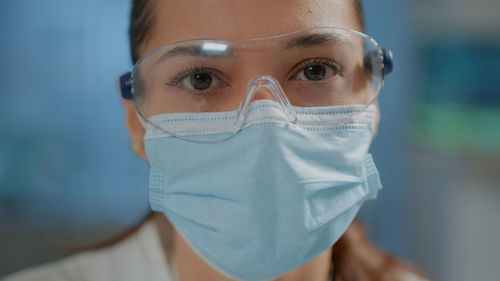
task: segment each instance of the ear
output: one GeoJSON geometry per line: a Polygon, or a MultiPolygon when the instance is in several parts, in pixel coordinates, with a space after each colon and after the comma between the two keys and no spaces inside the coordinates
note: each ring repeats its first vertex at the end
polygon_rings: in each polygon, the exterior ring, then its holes
{"type": "Polygon", "coordinates": [[[134,106],[133,101],[124,99],[122,99],[124,104],[125,114],[125,120],[129,134],[130,134],[132,148],[135,153],[144,160],[148,160],[145,152],[144,143],[145,128],[139,119],[140,117],[137,113],[134,106]]]}

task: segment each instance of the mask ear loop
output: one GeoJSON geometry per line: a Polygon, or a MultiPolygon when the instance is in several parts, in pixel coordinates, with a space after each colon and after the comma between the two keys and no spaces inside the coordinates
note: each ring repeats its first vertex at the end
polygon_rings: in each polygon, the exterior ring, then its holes
{"type": "Polygon", "coordinates": [[[135,105],[135,104],[134,102],[135,113],[138,120],[142,128],[146,129],[147,127],[147,121],[145,121],[144,117],[142,115],[137,109],[135,105]]]}
{"type": "Polygon", "coordinates": [[[373,102],[372,105],[376,107],[376,111],[375,113],[374,120],[371,125],[372,126],[371,131],[372,129],[372,141],[374,140],[378,133],[378,124],[379,126],[381,116],[380,115],[380,108],[377,101],[373,102]]]}

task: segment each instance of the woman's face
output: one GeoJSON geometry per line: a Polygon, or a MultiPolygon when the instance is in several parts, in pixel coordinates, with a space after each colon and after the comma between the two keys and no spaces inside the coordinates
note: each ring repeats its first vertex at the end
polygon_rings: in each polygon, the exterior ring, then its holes
{"type": "Polygon", "coordinates": [[[294,31],[312,27],[333,26],[344,27],[360,31],[361,27],[359,23],[351,0],[247,0],[212,0],[208,1],[192,0],[177,1],[173,0],[155,0],[152,6],[152,11],[154,20],[152,28],[146,37],[145,42],[139,47],[139,53],[141,57],[154,50],[168,44],[178,41],[197,38],[235,39],[265,37],[294,31]]]}

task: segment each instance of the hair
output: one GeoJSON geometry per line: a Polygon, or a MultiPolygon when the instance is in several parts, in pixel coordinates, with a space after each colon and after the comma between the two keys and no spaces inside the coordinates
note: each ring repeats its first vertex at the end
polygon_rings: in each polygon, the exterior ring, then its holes
{"type": "Polygon", "coordinates": [[[361,31],[364,31],[365,27],[365,23],[363,13],[362,3],[361,0],[353,0],[353,4],[354,10],[355,11],[358,22],[359,23],[361,27],[361,31]]]}
{"type": "MultiPolygon", "coordinates": [[[[130,19],[129,34],[131,57],[134,64],[140,59],[139,51],[139,47],[147,41],[147,36],[150,32],[154,24],[155,20],[153,12],[154,8],[154,1],[146,0],[132,0],[132,5],[130,15],[130,19]]],[[[354,10],[358,21],[363,31],[365,26],[362,10],[362,4],[361,0],[352,0],[354,10]]]]}
{"type": "Polygon", "coordinates": [[[153,7],[153,1],[145,0],[132,0],[132,5],[130,13],[129,33],[129,37],[131,56],[133,63],[135,63],[140,59],[139,51],[139,47],[144,44],[147,39],[147,35],[151,30],[153,26],[154,22],[153,7]]]}

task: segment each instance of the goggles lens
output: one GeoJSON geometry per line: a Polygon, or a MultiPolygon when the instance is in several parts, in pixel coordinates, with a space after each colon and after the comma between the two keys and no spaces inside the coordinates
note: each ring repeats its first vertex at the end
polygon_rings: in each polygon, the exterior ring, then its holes
{"type": "Polygon", "coordinates": [[[314,28],[282,35],[265,38],[242,40],[207,40],[197,39],[172,44],[159,49],[142,58],[135,66],[132,75],[132,98],[138,111],[143,118],[157,127],[162,127],[153,121],[153,116],[172,113],[199,113],[206,112],[243,111],[251,99],[268,99],[277,101],[290,109],[294,107],[321,107],[355,105],[367,106],[375,100],[382,87],[384,64],[382,50],[372,38],[366,35],[352,30],[340,28],[314,28]],[[254,81],[256,77],[271,77],[273,86],[257,87],[254,81]],[[268,91],[280,91],[269,95],[268,91]]]}

